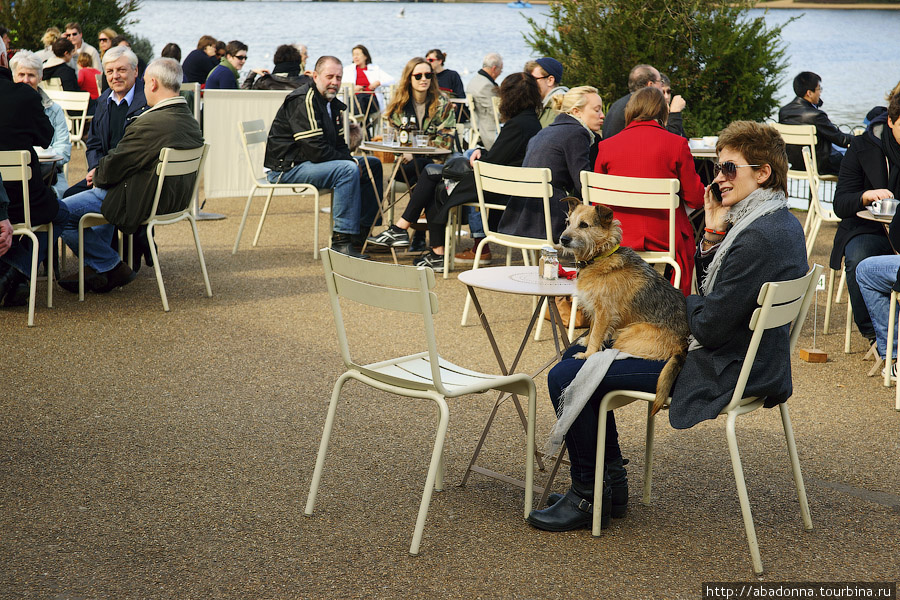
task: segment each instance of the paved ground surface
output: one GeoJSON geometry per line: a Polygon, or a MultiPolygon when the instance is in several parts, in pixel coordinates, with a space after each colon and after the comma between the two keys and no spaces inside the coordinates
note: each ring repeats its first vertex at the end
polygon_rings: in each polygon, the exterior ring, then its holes
{"type": "MultiPolygon", "coordinates": [[[[320,263],[312,258],[312,217],[309,207],[289,199],[276,200],[259,246],[230,255],[244,200],[212,200],[207,207],[229,218],[199,225],[215,296],[206,298],[187,224],[160,229],[158,237],[172,312],[163,313],[151,268],[143,267],[132,285],[105,296],[91,295],[83,303],[57,287],[55,308],[38,307],[35,328],[26,328],[24,309],[0,309],[0,341],[7,350],[0,432],[0,598],[622,598],[699,598],[702,581],[754,581],[721,421],[678,432],[659,421],[652,503],[641,505],[644,407],[632,406],[617,412],[624,454],[632,460],[630,513],[595,540],[588,530],[554,534],[534,530],[522,521],[522,490],[476,474],[465,488],[456,487],[494,400],[488,395],[451,400],[451,426],[446,446],[447,488],[433,500],[419,557],[407,554],[433,437],[435,411],[425,403],[377,393],[352,383],[346,387],[314,517],[302,516],[331,386],[342,371],[320,263]]],[[[900,579],[897,551],[900,534],[900,413],[893,411],[893,392],[867,376],[863,339],[854,330],[852,354],[842,353],[845,303],[836,306],[833,333],[821,335],[825,295],[819,295],[816,345],[830,353],[826,365],[793,361],[795,394],[790,403],[815,528],[803,531],[777,412],[759,411],[740,422],[738,431],[766,574],[759,581],[871,581],[900,579]]],[[[490,371],[496,367],[480,326],[459,327],[465,289],[454,276],[436,286],[442,309],[436,324],[443,354],[459,364],[490,371]]],[[[414,324],[368,311],[351,311],[354,339],[370,358],[411,350],[417,335],[414,324]]],[[[523,474],[524,436],[510,406],[503,405],[481,463],[514,476],[523,474]]],[[[482,295],[505,354],[514,350],[531,309],[528,299],[482,295]]],[[[542,440],[553,419],[544,379],[538,379],[539,435],[542,440]]],[[[552,341],[531,344],[523,362],[532,369],[552,352],[552,341]]],[[[813,259],[824,264],[834,230],[822,230],[813,259]]],[[[809,317],[801,345],[812,347],[813,317],[809,317]]]]}

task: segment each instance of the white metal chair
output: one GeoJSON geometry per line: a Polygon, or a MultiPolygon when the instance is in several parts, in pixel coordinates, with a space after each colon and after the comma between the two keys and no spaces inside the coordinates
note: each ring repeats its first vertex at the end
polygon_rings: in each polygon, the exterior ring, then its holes
{"type": "MultiPolygon", "coordinates": [[[[899,295],[897,291],[892,290],[890,295],[888,329],[887,334],[886,354],[884,362],[885,367],[883,378],[883,385],[888,388],[891,384],[891,366],[894,359],[893,355],[894,349],[894,332],[896,324],[896,316],[898,300],[899,295]]],[[[900,411],[900,385],[895,384],[896,389],[895,402],[895,410],[900,411]]],[[[900,355],[900,327],[898,327],[897,347],[898,355],[900,355]]]]}
{"type": "MultiPolygon", "coordinates": [[[[164,311],[169,312],[169,306],[160,268],[159,258],[153,234],[154,227],[173,224],[186,219],[190,223],[208,298],[213,295],[200,242],[195,218],[192,213],[191,200],[197,192],[199,177],[209,146],[205,144],[197,149],[179,150],[164,147],[160,152],[160,161],[157,165],[156,172],[158,179],[153,204],[148,218],[140,224],[146,228],[148,242],[153,260],[155,273],[164,311]],[[194,180],[191,192],[183,200],[183,207],[177,211],[165,214],[157,214],[159,201],[167,177],[187,176],[194,175],[194,180]]],[[[84,228],[108,223],[101,213],[86,213],[79,221],[78,233],[79,241],[79,300],[84,301],[84,228]]],[[[129,263],[132,262],[132,243],[129,235],[129,263]]]]}
{"type": "MultiPolygon", "coordinates": [[[[479,268],[480,258],[485,244],[492,242],[510,248],[522,249],[524,265],[531,265],[529,251],[538,251],[545,245],[553,245],[553,235],[550,213],[550,198],[553,193],[551,183],[551,173],[549,168],[533,168],[506,166],[474,161],[474,176],[485,235],[476,248],[473,270],[479,268]],[[487,216],[489,207],[484,196],[485,191],[507,196],[524,197],[540,203],[544,218],[545,238],[534,238],[507,234],[491,231],[487,216]]],[[[467,296],[464,307],[461,324],[465,327],[472,299],[467,296]]],[[[508,254],[507,263],[511,259],[508,254]]]]}
{"type": "Polygon", "coordinates": [[[54,90],[59,91],[63,91],[63,87],[62,85],[61,78],[57,77],[43,80],[37,84],[42,87],[46,91],[54,90]]]}
{"type": "MultiPolygon", "coordinates": [[[[793,125],[777,123],[771,125],[777,130],[787,145],[794,145],[809,149],[811,160],[811,166],[806,166],[805,170],[788,169],[788,179],[803,181],[810,189],[814,185],[813,176],[819,181],[837,181],[836,176],[828,175],[819,175],[815,150],[817,142],[817,137],[815,125],[793,125]]],[[[811,205],[807,212],[807,218],[804,224],[804,233],[808,232],[813,221],[813,210],[811,205]]],[[[798,195],[793,197],[804,199],[798,195]]],[[[811,201],[807,196],[807,200],[811,201]]]]}
{"type": "Polygon", "coordinates": [[[418,554],[423,531],[433,489],[441,490],[443,486],[443,446],[449,419],[449,409],[445,399],[492,390],[499,390],[528,396],[528,430],[526,446],[526,476],[524,516],[530,511],[533,499],[535,402],[536,393],[533,380],[526,374],[495,376],[468,370],[439,357],[432,316],[438,312],[438,299],[434,292],[435,278],[433,270],[428,268],[377,263],[353,258],[323,248],[322,257],[342,357],[347,370],[336,382],[331,398],[305,510],[307,516],[312,516],[334,421],[339,397],[343,386],[350,378],[377,389],[411,398],[431,399],[438,407],[439,416],[437,432],[409,553],[418,554]],[[340,301],[341,299],[380,309],[422,315],[426,349],[415,354],[362,365],[353,359],[348,341],[340,301]]]}
{"type": "Polygon", "coordinates": [[[249,212],[252,201],[258,190],[268,190],[268,194],[262,211],[252,246],[256,247],[275,190],[292,190],[295,194],[305,196],[314,196],[314,258],[318,258],[319,246],[319,212],[320,190],[311,184],[293,183],[270,183],[262,171],[260,160],[254,160],[253,154],[255,148],[264,148],[268,133],[262,120],[237,122],[244,154],[253,184],[247,200],[233,249],[232,254],[236,254],[249,212]]]}
{"type": "Polygon", "coordinates": [[[493,116],[496,129],[498,136],[501,128],[499,108],[500,102],[499,96],[493,96],[492,99],[492,104],[493,116]]]}
{"type": "MultiPolygon", "coordinates": [[[[824,267],[815,265],[806,275],[796,280],[764,283],[757,297],[759,307],[753,313],[749,326],[753,333],[731,401],[719,414],[726,416],[726,435],[754,570],[759,575],[763,570],[735,433],[736,418],[762,407],[764,398],[744,397],[743,393],[765,330],[791,323],[790,350],[792,355],[802,329],[818,278],[824,267]]],[[[649,506],[650,498],[655,421],[649,412],[656,394],[629,390],[616,390],[607,393],[601,401],[599,408],[598,429],[601,441],[606,431],[607,412],[639,400],[648,402],[648,414],[644,470],[643,503],[649,506]]],[[[782,402],[779,406],[804,526],[807,530],[813,529],[787,404],[782,402]]],[[[602,488],[605,446],[601,442],[597,446],[597,466],[593,513],[593,536],[601,535],[602,488]]]]}
{"type": "MultiPolygon", "coordinates": [[[[30,212],[30,201],[28,183],[32,176],[32,171],[30,165],[30,153],[25,150],[14,150],[12,151],[0,151],[0,178],[6,183],[17,181],[21,182],[22,187],[24,220],[22,223],[13,223],[13,235],[25,235],[32,241],[32,252],[30,286],[27,320],[27,326],[33,327],[36,296],[36,286],[38,267],[38,247],[37,232],[46,232],[50,244],[54,239],[52,222],[37,226],[32,226],[30,212]]],[[[52,309],[53,275],[53,259],[47,261],[47,307],[52,309]]]]}
{"type": "Polygon", "coordinates": [[[466,102],[469,112],[469,119],[470,123],[468,145],[471,150],[476,147],[481,139],[480,133],[475,116],[475,107],[473,98],[471,94],[466,94],[466,102]]]}
{"type": "Polygon", "coordinates": [[[73,92],[49,89],[44,91],[49,98],[61,107],[64,111],[69,128],[70,134],[70,142],[75,146],[86,147],[84,140],[84,133],[85,125],[88,119],[87,113],[90,99],[90,94],[87,92],[73,92]]]}

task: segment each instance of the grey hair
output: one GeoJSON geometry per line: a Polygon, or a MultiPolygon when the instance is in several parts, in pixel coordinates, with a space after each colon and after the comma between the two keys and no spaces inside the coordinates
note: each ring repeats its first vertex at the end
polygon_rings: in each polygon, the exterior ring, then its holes
{"type": "Polygon", "coordinates": [[[39,79],[42,79],[43,64],[40,58],[35,54],[26,50],[21,50],[14,55],[10,61],[10,67],[14,75],[20,67],[35,70],[39,79]]]}
{"type": "Polygon", "coordinates": [[[500,54],[496,53],[489,53],[484,57],[482,67],[487,68],[502,67],[503,63],[503,60],[500,54]]]}
{"type": "Polygon", "coordinates": [[[162,57],[154,60],[148,65],[144,73],[144,77],[145,81],[151,78],[155,79],[165,88],[176,93],[180,92],[183,75],[183,71],[181,65],[175,60],[171,58],[162,57]]]}
{"type": "Polygon", "coordinates": [[[138,63],[138,58],[130,48],[123,46],[115,46],[106,51],[102,58],[102,62],[104,66],[121,58],[125,57],[134,69],[137,69],[138,63]]]}

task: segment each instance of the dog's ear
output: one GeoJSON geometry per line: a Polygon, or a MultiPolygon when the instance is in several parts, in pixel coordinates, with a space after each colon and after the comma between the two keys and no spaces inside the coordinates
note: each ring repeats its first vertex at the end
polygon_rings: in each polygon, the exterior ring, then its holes
{"type": "Polygon", "coordinates": [[[604,205],[599,204],[594,206],[598,222],[601,227],[606,228],[610,227],[614,217],[613,210],[604,205]]]}
{"type": "Polygon", "coordinates": [[[562,198],[560,202],[566,203],[568,207],[568,213],[570,213],[578,206],[582,204],[582,201],[578,198],[571,196],[562,198]]]}

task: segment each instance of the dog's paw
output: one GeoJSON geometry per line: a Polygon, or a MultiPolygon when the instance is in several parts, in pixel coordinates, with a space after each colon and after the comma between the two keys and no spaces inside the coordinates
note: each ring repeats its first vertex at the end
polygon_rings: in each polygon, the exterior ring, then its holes
{"type": "Polygon", "coordinates": [[[573,355],[573,358],[577,360],[583,360],[587,358],[588,354],[585,352],[580,352],[573,355]]]}

